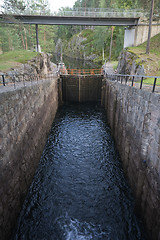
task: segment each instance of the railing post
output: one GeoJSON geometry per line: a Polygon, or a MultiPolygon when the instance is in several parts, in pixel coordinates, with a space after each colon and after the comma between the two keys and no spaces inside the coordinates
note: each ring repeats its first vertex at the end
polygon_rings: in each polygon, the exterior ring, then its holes
{"type": "Polygon", "coordinates": [[[5,82],[5,78],[3,74],[2,75],[3,86],[6,86],[5,82]]]}
{"type": "Polygon", "coordinates": [[[152,92],[156,91],[155,90],[155,89],[157,78],[155,78],[154,81],[152,92]]]}
{"type": "Polygon", "coordinates": [[[126,75],[125,80],[125,86],[127,84],[128,78],[126,75]]]}
{"type": "Polygon", "coordinates": [[[132,82],[132,86],[133,88],[134,81],[134,77],[133,75],[132,82]]]}
{"type": "Polygon", "coordinates": [[[14,82],[14,89],[16,89],[16,80],[15,75],[13,76],[14,82]]]}
{"type": "Polygon", "coordinates": [[[143,76],[141,79],[140,89],[142,89],[143,80],[143,76]]]}

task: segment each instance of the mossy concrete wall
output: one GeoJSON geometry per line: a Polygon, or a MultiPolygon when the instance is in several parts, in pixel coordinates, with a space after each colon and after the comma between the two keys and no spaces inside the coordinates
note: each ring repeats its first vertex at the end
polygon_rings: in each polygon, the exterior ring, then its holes
{"type": "MultiPolygon", "coordinates": [[[[145,42],[146,40],[147,42],[148,36],[148,32],[149,26],[137,26],[135,29],[135,33],[134,46],[137,46],[145,42]]],[[[160,33],[160,25],[157,24],[157,25],[152,25],[151,37],[153,37],[158,34],[160,33]]],[[[154,24],[154,22],[152,23],[154,24]]]]}
{"type": "Polygon", "coordinates": [[[123,163],[124,169],[134,193],[136,201],[136,208],[138,213],[140,213],[144,220],[148,233],[149,239],[157,240],[160,239],[160,95],[149,92],[115,82],[112,82],[104,79],[102,91],[102,105],[105,107],[109,124],[123,163]]]}
{"type": "Polygon", "coordinates": [[[8,240],[16,223],[16,220],[27,192],[27,190],[32,180],[45,144],[46,140],[48,134],[55,116],[58,106],[58,94],[57,79],[53,80],[40,82],[29,87],[23,87],[19,89],[2,92],[0,95],[1,106],[0,104],[1,113],[0,126],[1,130],[0,135],[1,150],[0,157],[0,199],[0,240],[8,240]]]}

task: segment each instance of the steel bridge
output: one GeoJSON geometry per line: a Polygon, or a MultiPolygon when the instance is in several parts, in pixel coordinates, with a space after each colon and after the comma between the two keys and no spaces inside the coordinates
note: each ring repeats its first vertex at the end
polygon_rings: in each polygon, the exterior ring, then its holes
{"type": "Polygon", "coordinates": [[[71,25],[100,26],[136,26],[140,17],[129,17],[125,16],[121,17],[117,16],[104,17],[90,16],[64,16],[36,15],[24,15],[20,14],[18,15],[16,14],[12,15],[4,14],[0,14],[0,20],[2,23],[15,24],[19,24],[21,23],[26,24],[30,24],[51,25],[71,25]]]}

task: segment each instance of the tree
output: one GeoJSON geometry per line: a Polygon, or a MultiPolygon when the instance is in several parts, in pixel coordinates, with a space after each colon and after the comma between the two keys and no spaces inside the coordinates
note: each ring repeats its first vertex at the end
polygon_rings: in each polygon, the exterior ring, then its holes
{"type": "Polygon", "coordinates": [[[26,7],[24,1],[22,0],[4,0],[4,4],[2,5],[3,13],[20,13],[24,11],[26,7]]]}
{"type": "Polygon", "coordinates": [[[152,23],[153,16],[154,4],[154,0],[151,1],[151,6],[150,15],[149,24],[148,37],[146,50],[146,54],[149,54],[150,50],[150,41],[151,37],[152,23]]]}

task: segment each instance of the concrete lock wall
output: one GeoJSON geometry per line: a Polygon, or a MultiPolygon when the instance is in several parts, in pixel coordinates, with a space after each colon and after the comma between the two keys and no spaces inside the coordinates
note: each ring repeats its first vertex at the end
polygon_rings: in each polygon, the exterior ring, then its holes
{"type": "Polygon", "coordinates": [[[57,80],[56,80],[42,82],[29,87],[25,87],[16,90],[0,93],[0,100],[1,104],[0,106],[2,115],[0,125],[1,129],[0,138],[2,146],[0,164],[1,164],[0,181],[1,182],[0,189],[0,240],[9,239],[16,222],[16,220],[27,192],[28,187],[30,185],[36,169],[45,144],[45,142],[58,107],[58,97],[57,80]]]}
{"type": "Polygon", "coordinates": [[[122,85],[119,83],[106,80],[103,82],[102,95],[102,105],[105,107],[109,124],[111,128],[116,144],[118,150],[122,159],[125,172],[127,175],[135,196],[137,212],[141,213],[145,223],[149,238],[156,240],[160,239],[160,161],[160,95],[151,93],[138,89],[130,87],[126,85],[122,85]]]}

